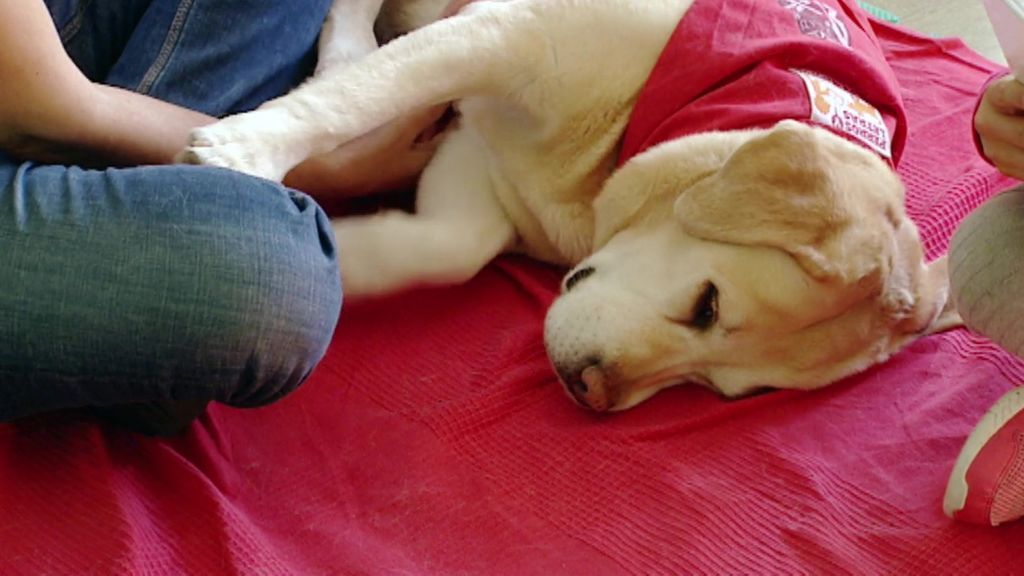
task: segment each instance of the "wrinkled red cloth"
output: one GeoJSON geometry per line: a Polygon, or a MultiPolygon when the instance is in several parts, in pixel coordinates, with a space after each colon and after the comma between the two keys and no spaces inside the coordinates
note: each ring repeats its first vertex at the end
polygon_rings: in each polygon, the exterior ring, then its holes
{"type": "Polygon", "coordinates": [[[696,0],[677,26],[638,97],[620,153],[620,164],[656,144],[700,132],[770,127],[781,120],[792,119],[826,127],[842,137],[869,148],[898,166],[906,138],[906,118],[897,82],[865,12],[852,0],[696,0]]]}
{"type": "MultiPolygon", "coordinates": [[[[989,529],[953,523],[941,514],[941,500],[949,470],[968,431],[993,401],[1024,377],[1022,364],[962,329],[920,340],[887,363],[817,392],[775,392],[729,403],[695,386],[669,389],[629,412],[599,417],[573,406],[556,382],[542,346],[542,319],[563,271],[507,256],[464,286],[423,291],[348,307],[327,358],[301,390],[271,407],[247,411],[216,406],[182,437],[159,441],[121,432],[77,414],[51,415],[0,427],[0,574],[594,574],[996,574],[1021,572],[1024,523],[989,529]]],[[[908,210],[920,225],[931,257],[943,253],[956,223],[986,198],[1011,185],[974,153],[969,119],[979,88],[995,67],[954,41],[933,41],[875,21],[874,28],[902,86],[911,131],[900,169],[909,191],[908,210]]]]}

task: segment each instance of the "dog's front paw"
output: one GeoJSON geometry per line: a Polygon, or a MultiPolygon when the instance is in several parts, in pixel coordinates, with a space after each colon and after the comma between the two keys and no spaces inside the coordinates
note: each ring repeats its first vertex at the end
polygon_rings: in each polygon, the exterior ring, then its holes
{"type": "Polygon", "coordinates": [[[382,269],[382,255],[378,250],[377,244],[372,228],[372,224],[376,218],[372,217],[333,219],[332,226],[336,241],[339,248],[338,253],[339,265],[343,288],[346,298],[358,298],[383,295],[392,290],[388,279],[388,272],[382,269]]]}
{"type": "Polygon", "coordinates": [[[360,298],[388,295],[417,285],[425,277],[421,268],[426,264],[417,249],[415,234],[411,237],[407,230],[416,217],[396,210],[388,210],[369,216],[350,217],[332,220],[332,226],[338,248],[338,257],[343,289],[346,297],[360,298]]]}
{"type": "Polygon", "coordinates": [[[294,131],[289,134],[290,120],[275,111],[257,111],[230,117],[213,124],[192,130],[187,146],[177,154],[175,161],[181,163],[222,167],[275,181],[281,181],[288,170],[304,158],[289,149],[289,143],[295,139],[294,131]]]}

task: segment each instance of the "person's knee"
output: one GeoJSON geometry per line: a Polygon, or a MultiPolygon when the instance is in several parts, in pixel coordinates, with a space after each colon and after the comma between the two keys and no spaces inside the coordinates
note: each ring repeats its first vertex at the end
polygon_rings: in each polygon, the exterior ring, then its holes
{"type": "Polygon", "coordinates": [[[296,230],[294,225],[283,223],[279,239],[289,241],[266,246],[270,250],[261,255],[259,269],[254,271],[250,287],[241,291],[237,296],[248,300],[249,310],[244,323],[236,326],[250,342],[252,352],[245,358],[239,381],[225,402],[237,406],[252,406],[265,404],[280,398],[297,388],[305,379],[324,355],[332,337],[341,307],[341,287],[330,225],[320,208],[305,196],[295,197],[296,204],[303,216],[303,222],[296,230]]]}
{"type": "Polygon", "coordinates": [[[950,243],[949,256],[951,294],[967,326],[984,335],[1016,355],[1024,354],[1024,338],[1017,335],[1019,323],[1024,320],[1024,246],[1024,186],[1020,186],[992,198],[969,215],[959,226],[950,243]]]}
{"type": "MultiPolygon", "coordinates": [[[[267,281],[267,289],[252,301],[250,320],[254,326],[238,326],[251,340],[252,353],[246,358],[240,381],[225,402],[237,406],[251,406],[269,403],[293,391],[302,383],[325,354],[332,337],[340,311],[342,296],[337,265],[333,258],[326,258],[319,251],[320,243],[310,236],[296,246],[282,247],[268,257],[259,276],[267,281]]],[[[330,228],[324,223],[317,226],[320,234],[330,238],[330,228]]]]}
{"type": "MultiPolygon", "coordinates": [[[[332,231],[327,217],[309,197],[260,182],[267,190],[259,190],[255,199],[249,193],[248,217],[227,224],[223,234],[210,238],[201,259],[193,264],[197,276],[216,276],[215,282],[202,282],[210,298],[204,303],[209,318],[217,319],[218,326],[208,332],[205,354],[209,360],[226,368],[215,399],[233,406],[258,406],[274,401],[294,390],[302,383],[326,352],[340,312],[341,290],[332,231]]],[[[236,209],[246,211],[244,202],[236,209]]]]}
{"type": "Polygon", "coordinates": [[[10,186],[0,183],[9,200],[0,216],[12,225],[8,251],[0,251],[0,269],[7,271],[0,294],[0,313],[9,320],[0,326],[0,379],[14,384],[0,391],[0,420],[61,408],[161,401],[218,401],[245,406],[267,403],[296,388],[324,354],[339,314],[341,298],[333,235],[325,215],[310,199],[269,182],[220,169],[173,166],[97,172],[50,167],[20,170],[10,186]]]}

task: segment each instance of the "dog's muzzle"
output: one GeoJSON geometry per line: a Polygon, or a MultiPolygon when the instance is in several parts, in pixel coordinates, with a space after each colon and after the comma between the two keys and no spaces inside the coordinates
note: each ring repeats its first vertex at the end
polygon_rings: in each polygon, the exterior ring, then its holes
{"type": "Polygon", "coordinates": [[[615,405],[618,400],[618,393],[616,388],[610,385],[610,380],[599,361],[593,359],[581,366],[561,367],[555,364],[555,369],[564,387],[570,396],[581,406],[599,412],[606,412],[615,405]]]}

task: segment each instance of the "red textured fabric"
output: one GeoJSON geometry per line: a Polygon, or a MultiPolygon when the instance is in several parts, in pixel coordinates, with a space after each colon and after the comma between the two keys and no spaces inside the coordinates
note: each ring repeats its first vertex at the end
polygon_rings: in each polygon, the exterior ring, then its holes
{"type": "Polygon", "coordinates": [[[886,61],[867,14],[852,0],[696,0],[680,21],[639,95],[620,151],[620,164],[648,148],[665,141],[700,132],[769,127],[786,118],[819,124],[854,142],[874,150],[898,165],[906,139],[906,119],[896,79],[886,61]],[[812,77],[816,84],[824,81],[820,88],[811,88],[812,77]]]}
{"type": "Polygon", "coordinates": [[[1019,432],[1011,440],[1013,444],[1010,463],[1001,473],[999,485],[993,496],[991,511],[991,520],[995,523],[1002,523],[1024,517],[1024,433],[1019,432]]]}
{"type": "MultiPolygon", "coordinates": [[[[556,293],[560,271],[512,257],[501,259],[464,287],[423,291],[347,308],[329,355],[302,390],[269,408],[247,411],[215,407],[181,438],[155,441],[114,430],[75,414],[52,415],[0,427],[0,574],[591,574],[1005,574],[1023,571],[1024,523],[989,529],[950,522],[940,512],[945,481],[965,436],[991,403],[1024,377],[1024,366],[963,329],[921,340],[884,365],[815,393],[777,392],[728,403],[697,387],[672,388],[627,413],[598,417],[575,407],[559,388],[543,352],[541,324],[545,308],[556,293]]],[[[932,257],[943,252],[956,222],[990,195],[1008,186],[973,150],[969,119],[977,91],[995,67],[953,41],[931,41],[876,22],[876,30],[904,90],[911,131],[900,168],[909,188],[908,210],[919,223],[932,257]]]]}

